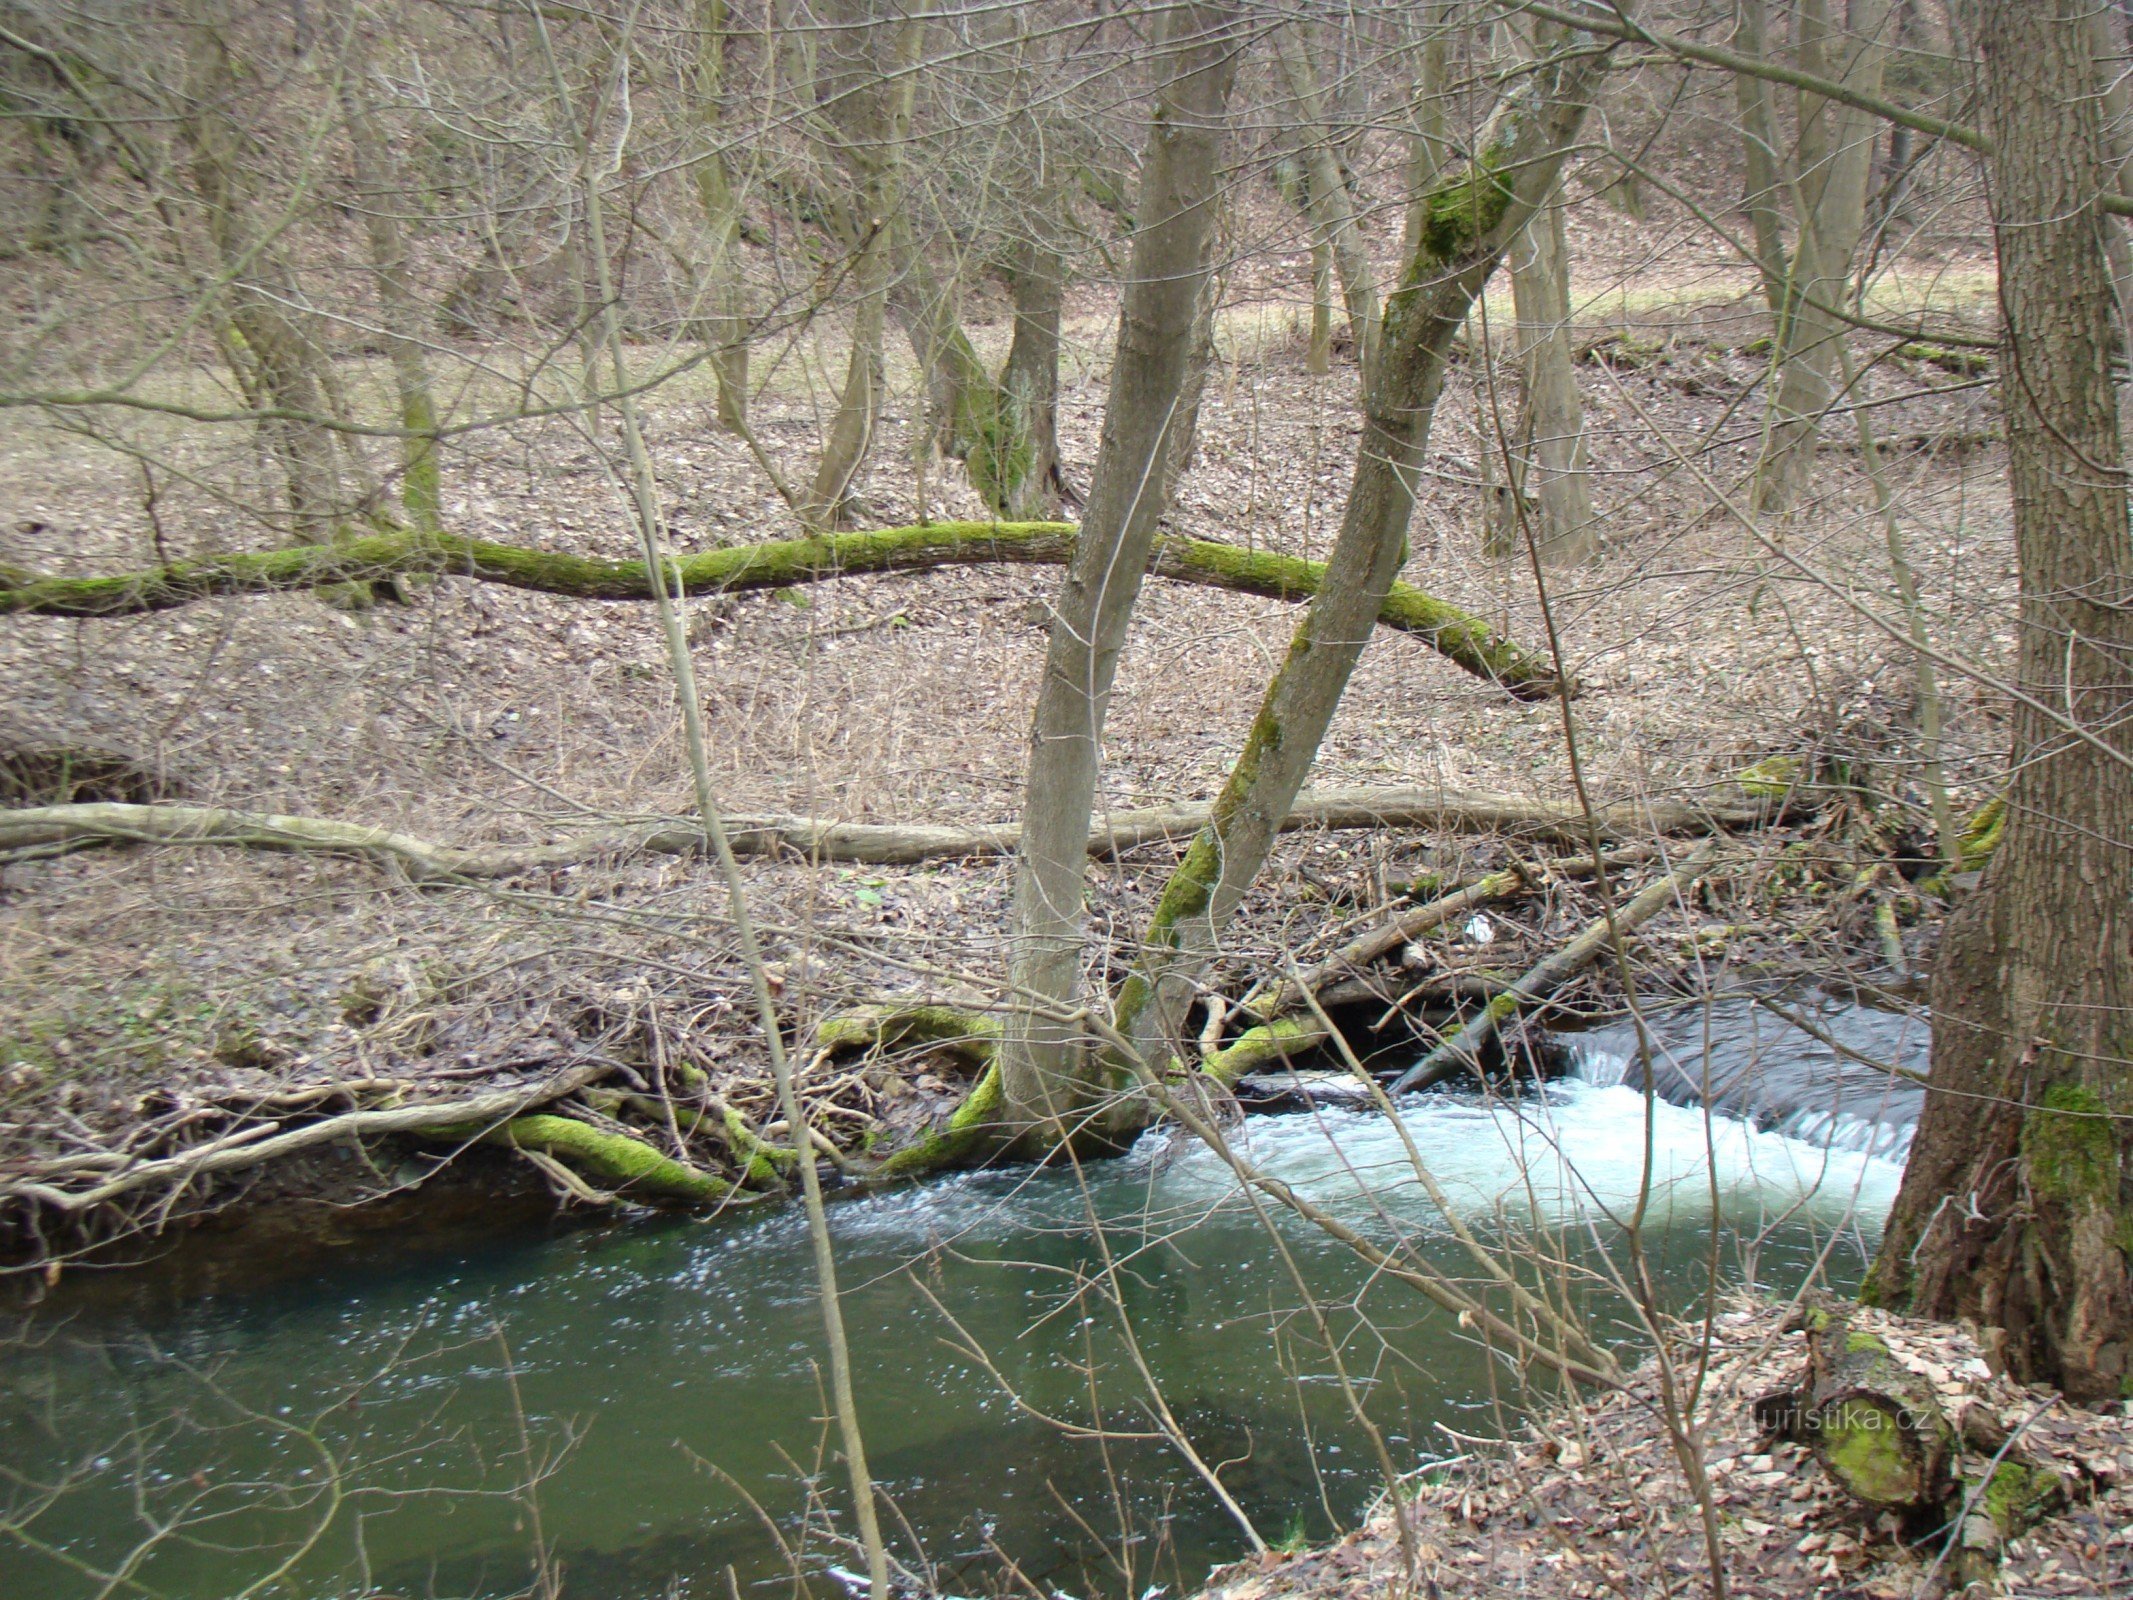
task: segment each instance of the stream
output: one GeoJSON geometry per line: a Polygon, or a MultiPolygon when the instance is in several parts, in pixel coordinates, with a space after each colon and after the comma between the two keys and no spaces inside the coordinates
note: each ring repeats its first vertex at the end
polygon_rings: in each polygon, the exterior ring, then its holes
{"type": "MultiPolygon", "coordinates": [[[[76,1600],[102,1591],[94,1573],[127,1568],[120,1595],[501,1597],[526,1593],[541,1562],[571,1600],[788,1596],[795,1561],[813,1574],[855,1563],[801,1516],[826,1453],[818,1373],[822,1338],[802,1213],[789,1208],[716,1222],[661,1218],[329,1266],[272,1288],[29,1324],[0,1345],[0,1594],[12,1600],[76,1600]]],[[[838,1202],[831,1211],[871,1467],[895,1505],[889,1533],[943,1594],[1004,1590],[1082,1595],[1188,1591],[1246,1545],[1236,1524],[1151,1424],[1146,1365],[1176,1422],[1268,1541],[1329,1535],[1383,1486],[1293,1281],[1226,1168],[1184,1134],[1158,1129],[1124,1158],[1082,1170],[970,1174],[838,1202]]],[[[1919,1091],[1847,1058],[1749,1001],[1655,1016],[1650,1124],[1634,1030],[1623,1025],[1570,1036],[1574,1075],[1511,1103],[1470,1093],[1425,1095],[1403,1109],[1408,1131],[1455,1206],[1484,1234],[1532,1236],[1582,1268],[1614,1257],[1650,1153],[1649,1251],[1677,1310],[1697,1305],[1715,1259],[1725,1280],[1789,1292],[1816,1261],[1839,1287],[1858,1279],[1896,1189],[1919,1091]]],[[[1516,1424],[1517,1375],[1408,1287],[1380,1278],[1306,1224],[1274,1224],[1338,1336],[1344,1365],[1403,1468],[1516,1424]]],[[[1366,1112],[1324,1109],[1246,1119],[1232,1134],[1252,1159],[1377,1240],[1405,1238],[1452,1271],[1463,1265],[1392,1127],[1366,1112]]],[[[1807,997],[1815,1025],[1862,1055],[1919,1067],[1927,1042],[1917,1021],[1807,997]]],[[[1596,1282],[1572,1291],[1608,1338],[1634,1345],[1622,1307],[1596,1282]]],[[[819,1478],[832,1509],[846,1499],[839,1466],[819,1478]]]]}

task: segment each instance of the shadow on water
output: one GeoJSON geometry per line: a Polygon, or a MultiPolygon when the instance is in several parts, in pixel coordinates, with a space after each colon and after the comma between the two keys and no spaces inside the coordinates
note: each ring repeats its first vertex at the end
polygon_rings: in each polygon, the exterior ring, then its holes
{"type": "MultiPolygon", "coordinates": [[[[730,1594],[789,1592],[788,1540],[812,1570],[841,1561],[799,1517],[815,1475],[832,1507],[844,1497],[827,1457],[804,1220],[788,1211],[732,1223],[653,1222],[425,1257],[397,1271],[328,1272],[276,1290],[48,1329],[0,1363],[0,1463],[35,1482],[68,1484],[26,1527],[44,1551],[0,1535],[0,1593],[12,1600],[70,1600],[97,1590],[69,1560],[109,1570],[164,1517],[177,1525],[138,1568],[145,1593],[224,1600],[289,1564],[261,1595],[509,1595],[526,1591],[532,1550],[544,1549],[573,1600],[730,1594]]],[[[1244,1547],[1237,1528],[1151,1427],[1149,1400],[1119,1329],[1121,1309],[1174,1414],[1267,1539],[1323,1535],[1354,1517],[1380,1487],[1296,1292],[1223,1166],[1177,1134],[1157,1131],[1121,1160],[1072,1171],[980,1173],[845,1201],[833,1216],[870,1455],[905,1531],[950,1593],[1000,1588],[1006,1560],[1046,1592],[1138,1594],[1154,1583],[1185,1587],[1244,1547]],[[1077,1437],[1031,1413],[1138,1437],[1077,1437]]],[[[1861,1270],[1900,1173],[1884,1154],[1818,1146],[1775,1130],[1808,1108],[1734,1099],[1755,1121],[1682,1107],[1612,1082],[1608,1035],[1578,1041],[1588,1074],[1511,1105],[1461,1093],[1418,1099],[1404,1118],[1452,1203],[1485,1231],[1525,1236],[1569,1266],[1566,1290],[1610,1337],[1631,1338],[1619,1305],[1590,1277],[1651,1161],[1653,1256],[1677,1307],[1695,1304],[1714,1246],[1728,1276],[1789,1290],[1819,1258],[1839,1284],[1861,1270]]],[[[1282,1231],[1398,1459],[1422,1462],[1515,1424],[1518,1375],[1441,1314],[1306,1227],[1282,1231]]],[[[1324,1111],[1248,1119],[1236,1132],[1255,1160],[1380,1241],[1404,1240],[1454,1271],[1460,1266],[1390,1127],[1364,1113],[1324,1111]]],[[[35,1490],[0,1476],[0,1496],[19,1527],[35,1490]]],[[[1668,1054],[1687,1060],[1689,1022],[1667,1018],[1668,1054]]],[[[1766,1059],[1783,1038],[1765,1029],[1750,1052],[1766,1059]]]]}

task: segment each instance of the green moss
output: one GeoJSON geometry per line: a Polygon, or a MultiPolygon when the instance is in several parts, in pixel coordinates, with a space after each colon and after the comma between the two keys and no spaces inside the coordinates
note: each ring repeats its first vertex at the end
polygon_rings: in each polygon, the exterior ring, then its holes
{"type": "Polygon", "coordinates": [[[1899,346],[1896,353],[1901,357],[1919,361],[1957,375],[1968,376],[1988,372],[1993,364],[1993,353],[1987,350],[1958,347],[1923,341],[1914,341],[1899,346]]]}
{"type": "Polygon", "coordinates": [[[2027,1531],[2067,1502],[2066,1487],[2057,1474],[2049,1469],[2014,1460],[2003,1460],[1995,1467],[1980,1496],[1983,1507],[2004,1539],[2011,1539],[2027,1531]]]}
{"type": "Polygon", "coordinates": [[[1816,1414],[1819,1444],[1833,1470],[1855,1495],[1881,1505],[1909,1504],[1919,1489],[1916,1467],[1904,1449],[1899,1428],[1885,1410],[1862,1400],[1849,1398],[1816,1414]]]}
{"type": "Polygon", "coordinates": [[[2025,1113],[2021,1141],[2024,1164],[2032,1193],[2065,1206],[2116,1205],[2119,1188],[2119,1152],[2107,1106],[2094,1092],[2081,1085],[2061,1083],[2046,1089],[2039,1102],[2025,1113]]]}
{"type": "Polygon", "coordinates": [[[961,1103],[940,1128],[929,1131],[881,1163],[876,1174],[884,1178],[914,1177],[949,1166],[967,1156],[978,1144],[998,1113],[1002,1098],[1001,1076],[996,1061],[985,1070],[961,1103]]]}
{"type": "Polygon", "coordinates": [[[1207,1060],[1203,1069],[1207,1078],[1224,1085],[1231,1085],[1244,1075],[1261,1067],[1285,1061],[1297,1051],[1313,1047],[1324,1039],[1323,1031],[1314,1023],[1295,1018],[1284,1018],[1253,1027],[1207,1060]]]}
{"type": "Polygon", "coordinates": [[[729,1199],[734,1193],[731,1184],[665,1156],[648,1144],[627,1136],[597,1129],[572,1117],[541,1113],[515,1118],[496,1133],[499,1142],[550,1156],[610,1188],[633,1197],[703,1204],[729,1199]]]}
{"type": "Polygon", "coordinates": [[[1746,793],[1757,798],[1783,799],[1801,779],[1802,764],[1796,756],[1773,755],[1740,770],[1733,777],[1746,793]]]}
{"type": "Polygon", "coordinates": [[[906,1044],[928,1043],[947,1044],[968,1043],[988,1051],[1001,1030],[997,1018],[926,1000],[860,1007],[825,1018],[816,1027],[817,1048],[832,1049],[894,1048],[906,1044]]]}
{"type": "Polygon", "coordinates": [[[1996,797],[1981,807],[1964,824],[1958,843],[1958,871],[1981,871],[1997,849],[2004,835],[2006,814],[2005,798],[1996,797]]]}
{"type": "Polygon", "coordinates": [[[1882,1340],[1870,1333],[1854,1328],[1847,1331],[1846,1344],[1846,1352],[1855,1354],[1866,1353],[1881,1355],[1888,1355],[1887,1345],[1882,1340]]]}
{"type": "Polygon", "coordinates": [[[1485,161],[1471,164],[1465,172],[1426,195],[1422,203],[1421,251],[1437,263],[1451,263],[1474,251],[1502,219],[1513,196],[1510,187],[1485,161]]]}

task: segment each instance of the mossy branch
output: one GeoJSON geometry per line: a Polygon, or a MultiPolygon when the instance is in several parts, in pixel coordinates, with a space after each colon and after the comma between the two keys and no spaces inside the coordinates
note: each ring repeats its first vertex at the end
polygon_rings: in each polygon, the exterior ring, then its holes
{"type": "MultiPolygon", "coordinates": [[[[341,584],[385,582],[399,576],[455,576],[569,598],[599,601],[647,601],[654,597],[644,562],[609,560],[475,539],[449,533],[390,532],[364,535],[335,543],[212,557],[106,577],[36,577],[0,571],[0,614],[101,618],[173,609],[211,598],[300,591],[341,584]]],[[[700,552],[674,560],[674,573],[687,594],[736,593],[797,586],[847,576],[988,564],[1059,565],[1071,559],[1077,533],[1071,523],[950,523],[784,540],[700,552]]],[[[1379,616],[1381,625],[1418,637],[1458,666],[1525,699],[1554,694],[1556,679],[1545,658],[1501,636],[1476,615],[1405,585],[1396,585],[1379,616]]],[[[1159,547],[1154,571],[1170,580],[1290,601],[1309,599],[1323,577],[1323,564],[1203,540],[1169,539],[1159,547]]]]}

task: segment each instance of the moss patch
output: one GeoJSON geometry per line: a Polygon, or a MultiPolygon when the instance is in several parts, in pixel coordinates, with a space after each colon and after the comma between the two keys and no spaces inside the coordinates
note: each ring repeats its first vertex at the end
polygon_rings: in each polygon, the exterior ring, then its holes
{"type": "Polygon", "coordinates": [[[2045,1090],[2038,1104],[2025,1114],[2021,1141],[2024,1164],[2031,1190],[2041,1198],[2076,1207],[2086,1204],[2115,1205],[2119,1186],[2119,1152],[2106,1105],[2093,1091],[2076,1084],[2057,1084],[2045,1090]]]}

